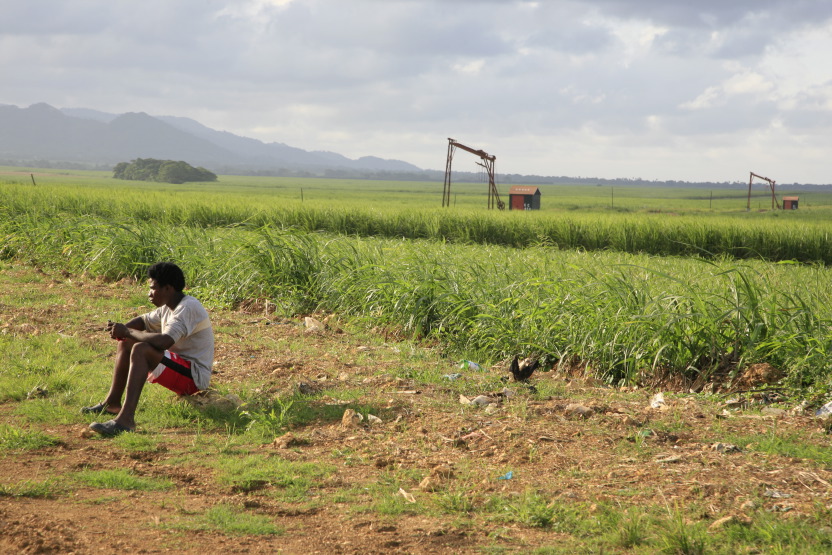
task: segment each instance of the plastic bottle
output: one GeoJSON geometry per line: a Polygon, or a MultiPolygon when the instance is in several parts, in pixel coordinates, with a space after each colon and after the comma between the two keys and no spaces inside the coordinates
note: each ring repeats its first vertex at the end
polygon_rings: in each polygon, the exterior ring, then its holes
{"type": "Polygon", "coordinates": [[[475,362],[474,362],[467,360],[463,360],[460,365],[460,369],[464,370],[468,369],[476,371],[480,371],[481,370],[481,366],[475,362]]]}
{"type": "Polygon", "coordinates": [[[822,418],[832,414],[832,400],[821,407],[815,412],[815,416],[822,418]]]}

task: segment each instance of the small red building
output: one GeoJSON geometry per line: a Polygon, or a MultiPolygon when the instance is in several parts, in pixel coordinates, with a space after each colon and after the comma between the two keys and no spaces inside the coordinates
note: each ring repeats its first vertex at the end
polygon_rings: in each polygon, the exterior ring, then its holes
{"type": "Polygon", "coordinates": [[[541,194],[539,188],[535,186],[521,186],[520,185],[510,187],[509,192],[509,210],[540,210],[540,198],[541,194]]]}
{"type": "Polygon", "coordinates": [[[791,196],[787,197],[783,197],[783,210],[794,210],[798,209],[798,205],[799,197],[795,196],[791,196]]]}

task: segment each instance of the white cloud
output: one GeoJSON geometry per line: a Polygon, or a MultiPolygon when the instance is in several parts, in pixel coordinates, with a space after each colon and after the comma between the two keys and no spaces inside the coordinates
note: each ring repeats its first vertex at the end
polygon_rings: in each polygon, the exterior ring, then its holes
{"type": "Polygon", "coordinates": [[[476,75],[480,73],[484,67],[486,63],[484,59],[478,59],[466,63],[454,64],[453,67],[454,71],[459,73],[471,75],[476,75]]]}

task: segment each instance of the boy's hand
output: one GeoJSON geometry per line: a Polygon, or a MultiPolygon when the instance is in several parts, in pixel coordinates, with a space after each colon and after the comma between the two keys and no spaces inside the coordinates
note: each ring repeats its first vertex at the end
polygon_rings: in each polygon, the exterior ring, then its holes
{"type": "Polygon", "coordinates": [[[113,322],[108,320],[107,329],[110,333],[112,339],[123,339],[127,337],[128,329],[124,324],[118,323],[113,322]]]}

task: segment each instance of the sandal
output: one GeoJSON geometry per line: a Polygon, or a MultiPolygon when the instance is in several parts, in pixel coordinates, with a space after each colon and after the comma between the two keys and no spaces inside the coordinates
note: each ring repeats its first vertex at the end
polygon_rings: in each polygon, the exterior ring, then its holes
{"type": "Polygon", "coordinates": [[[117,412],[113,413],[108,410],[108,405],[103,402],[96,405],[82,408],[81,411],[82,414],[95,414],[104,413],[117,414],[117,412]]]}
{"type": "Polygon", "coordinates": [[[133,432],[134,430],[120,424],[114,420],[110,420],[103,423],[94,422],[90,424],[89,428],[105,437],[113,437],[124,432],[133,432]]]}

